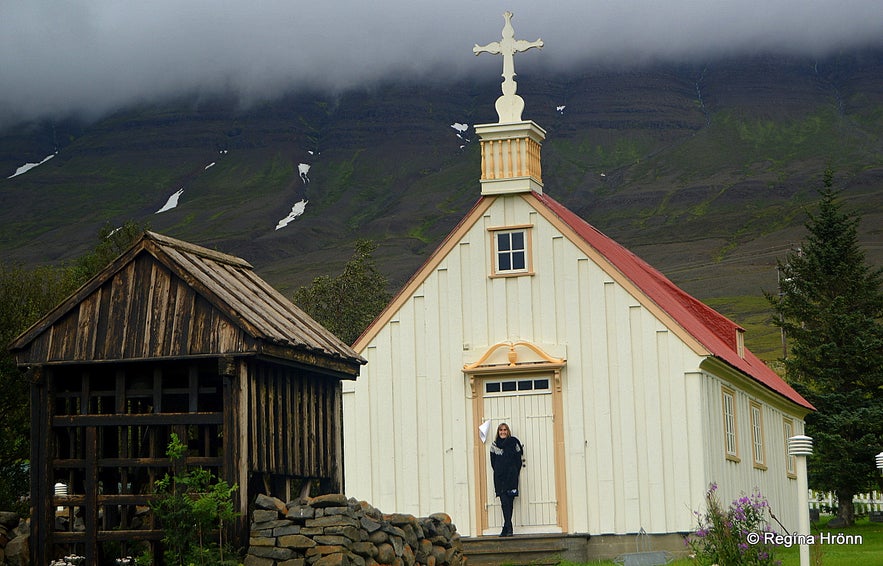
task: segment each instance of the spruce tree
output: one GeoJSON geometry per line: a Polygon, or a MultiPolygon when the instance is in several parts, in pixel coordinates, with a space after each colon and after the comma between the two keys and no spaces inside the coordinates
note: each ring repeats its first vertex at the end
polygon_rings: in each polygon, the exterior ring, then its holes
{"type": "Polygon", "coordinates": [[[834,492],[838,501],[838,518],[848,526],[854,522],[853,496],[879,486],[879,474],[874,463],[874,455],[883,449],[883,290],[881,286],[882,269],[870,267],[858,242],[857,228],[861,218],[845,211],[832,184],[832,174],[826,172],[817,212],[808,216],[806,241],[778,264],[781,276],[779,295],[766,294],[775,310],[773,322],[784,330],[789,350],[784,360],[786,377],[818,410],[806,417],[806,433],[814,439],[814,454],[808,460],[810,486],[814,489],[834,492]]]}

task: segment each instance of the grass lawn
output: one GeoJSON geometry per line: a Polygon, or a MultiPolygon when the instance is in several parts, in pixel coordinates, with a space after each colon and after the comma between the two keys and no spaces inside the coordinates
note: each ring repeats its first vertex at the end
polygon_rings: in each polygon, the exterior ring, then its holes
{"type": "MultiPolygon", "coordinates": [[[[848,566],[883,565],[883,523],[872,523],[866,518],[858,520],[854,526],[849,528],[827,528],[827,522],[833,517],[823,517],[821,522],[813,525],[811,531],[817,542],[821,541],[822,535],[830,535],[830,540],[824,544],[817,544],[810,549],[810,566],[848,566]],[[839,540],[850,539],[853,544],[837,544],[837,538],[839,534],[846,535],[839,540]]],[[[795,545],[789,548],[780,548],[776,554],[776,558],[782,561],[782,566],[799,566],[799,547],[795,545]]],[[[697,564],[691,559],[685,558],[671,562],[672,566],[686,566],[697,564]]],[[[615,566],[612,561],[592,562],[585,566],[615,566]]],[[[565,562],[558,566],[584,566],[565,562]]]]}
{"type": "MultiPolygon", "coordinates": [[[[818,543],[821,538],[822,534],[830,534],[832,539],[825,544],[817,544],[810,548],[810,561],[811,565],[839,566],[883,565],[883,523],[872,523],[866,518],[858,520],[854,526],[849,528],[830,528],[826,526],[828,518],[824,518],[821,523],[813,525],[811,531],[816,537],[818,543]],[[853,544],[837,544],[836,537],[839,533],[853,539],[853,544]]],[[[799,548],[795,546],[780,551],[777,555],[782,561],[782,566],[799,566],[799,548]]]]}

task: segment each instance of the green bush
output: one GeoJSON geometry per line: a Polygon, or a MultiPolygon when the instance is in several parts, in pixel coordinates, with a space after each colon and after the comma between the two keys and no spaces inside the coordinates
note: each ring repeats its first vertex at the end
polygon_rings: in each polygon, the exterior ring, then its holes
{"type": "MultiPolygon", "coordinates": [[[[182,566],[218,564],[238,564],[228,548],[230,543],[224,540],[225,527],[239,515],[233,510],[232,495],[238,489],[237,485],[230,486],[210,472],[201,468],[178,470],[172,475],[167,474],[156,483],[158,497],[151,506],[164,531],[163,543],[164,547],[163,557],[166,563],[182,566]],[[211,540],[216,532],[218,541],[211,540]]],[[[183,460],[187,449],[186,445],[173,433],[166,452],[172,463],[173,469],[177,469],[183,460]]]]}

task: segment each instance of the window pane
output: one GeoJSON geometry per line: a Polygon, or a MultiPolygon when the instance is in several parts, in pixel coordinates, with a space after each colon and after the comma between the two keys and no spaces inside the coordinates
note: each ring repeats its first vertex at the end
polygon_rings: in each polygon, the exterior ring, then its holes
{"type": "Polygon", "coordinates": [[[508,271],[512,269],[511,262],[511,256],[507,253],[499,254],[499,271],[508,271]]]}
{"type": "Polygon", "coordinates": [[[518,384],[518,390],[520,391],[527,390],[531,390],[533,387],[533,381],[531,380],[527,380],[523,381],[519,381],[518,384]]]}
{"type": "Polygon", "coordinates": [[[502,234],[498,234],[498,251],[506,251],[510,250],[510,243],[509,234],[505,233],[500,233],[502,234]]]}
{"type": "Polygon", "coordinates": [[[512,232],[511,235],[512,249],[517,250],[522,250],[525,248],[524,243],[524,232],[512,232]]]}
{"type": "Polygon", "coordinates": [[[486,383],[486,392],[490,393],[499,392],[500,390],[500,383],[498,382],[490,382],[486,383]]]}
{"type": "Polygon", "coordinates": [[[513,265],[512,269],[518,270],[525,269],[525,256],[524,252],[512,252],[512,265],[513,265]]]}
{"type": "Polygon", "coordinates": [[[502,391],[507,392],[512,391],[516,391],[516,382],[514,381],[509,381],[507,382],[503,382],[502,385],[502,391]]]}
{"type": "Polygon", "coordinates": [[[547,379],[540,379],[534,381],[534,388],[540,390],[544,390],[549,388],[549,380],[547,379]]]}

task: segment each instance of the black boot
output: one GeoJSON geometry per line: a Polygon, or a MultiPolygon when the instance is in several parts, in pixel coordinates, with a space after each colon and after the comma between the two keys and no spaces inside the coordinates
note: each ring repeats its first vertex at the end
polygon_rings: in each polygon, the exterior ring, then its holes
{"type": "Polygon", "coordinates": [[[503,537],[512,537],[513,535],[513,528],[511,524],[504,525],[504,526],[500,536],[503,537]]]}

